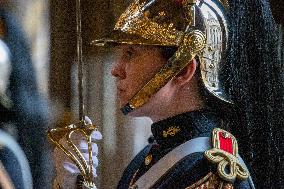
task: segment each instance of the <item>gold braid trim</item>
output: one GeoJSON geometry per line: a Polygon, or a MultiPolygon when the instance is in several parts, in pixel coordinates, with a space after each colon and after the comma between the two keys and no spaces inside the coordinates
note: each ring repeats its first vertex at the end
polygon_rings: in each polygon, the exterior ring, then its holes
{"type": "Polygon", "coordinates": [[[234,188],[232,183],[229,183],[224,181],[218,176],[217,175],[210,172],[203,178],[198,181],[192,185],[186,188],[187,189],[232,189],[234,188]]]}

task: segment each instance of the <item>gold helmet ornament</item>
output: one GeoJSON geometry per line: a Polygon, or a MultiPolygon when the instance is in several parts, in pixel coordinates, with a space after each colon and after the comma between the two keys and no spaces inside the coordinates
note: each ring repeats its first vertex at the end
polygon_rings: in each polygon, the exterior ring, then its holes
{"type": "Polygon", "coordinates": [[[150,97],[163,87],[164,85],[174,77],[194,58],[198,58],[200,63],[200,68],[202,80],[205,87],[209,92],[218,98],[226,102],[231,103],[231,99],[225,92],[224,87],[220,81],[220,69],[225,62],[225,52],[227,48],[228,38],[228,27],[226,17],[228,5],[226,0],[134,0],[120,17],[116,23],[114,28],[110,35],[101,39],[95,40],[91,43],[100,46],[110,43],[137,45],[152,45],[178,48],[175,53],[167,62],[141,90],[136,93],[122,109],[123,113],[126,114],[146,103],[150,97]]]}

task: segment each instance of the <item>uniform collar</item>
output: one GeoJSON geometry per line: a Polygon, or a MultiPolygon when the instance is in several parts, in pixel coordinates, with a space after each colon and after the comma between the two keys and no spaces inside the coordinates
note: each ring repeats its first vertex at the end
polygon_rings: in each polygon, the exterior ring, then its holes
{"type": "Polygon", "coordinates": [[[203,110],[198,110],[190,112],[183,113],[157,122],[153,123],[151,127],[152,133],[156,142],[162,149],[166,149],[175,147],[191,139],[198,137],[206,136],[210,136],[213,129],[214,128],[221,124],[221,122],[213,111],[206,109],[201,109],[203,110]]]}

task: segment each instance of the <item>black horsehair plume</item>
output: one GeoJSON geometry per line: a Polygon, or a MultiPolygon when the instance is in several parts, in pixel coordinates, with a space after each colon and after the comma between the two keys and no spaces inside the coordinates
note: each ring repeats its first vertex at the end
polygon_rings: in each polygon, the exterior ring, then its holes
{"type": "Polygon", "coordinates": [[[246,161],[253,177],[256,188],[277,188],[284,186],[283,177],[283,150],[284,146],[283,142],[284,124],[284,78],[278,51],[278,43],[277,28],[272,16],[268,0],[232,0],[229,2],[231,7],[230,14],[231,29],[230,30],[230,49],[228,55],[228,59],[231,71],[231,93],[233,94],[238,116],[231,131],[239,138],[240,152],[246,161]]]}

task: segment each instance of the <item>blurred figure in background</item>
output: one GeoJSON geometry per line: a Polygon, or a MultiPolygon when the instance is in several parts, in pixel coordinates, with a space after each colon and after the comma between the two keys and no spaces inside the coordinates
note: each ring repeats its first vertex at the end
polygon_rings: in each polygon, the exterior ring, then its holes
{"type": "Polygon", "coordinates": [[[5,95],[0,96],[4,103],[4,108],[6,105],[6,110],[1,111],[1,128],[9,133],[16,138],[27,157],[32,171],[33,182],[34,188],[43,188],[48,187],[48,182],[45,173],[47,172],[44,167],[44,157],[46,157],[46,148],[45,150],[46,143],[45,128],[47,124],[47,108],[46,104],[40,96],[36,84],[35,72],[32,63],[29,44],[28,44],[24,34],[14,16],[10,14],[4,5],[6,1],[0,1],[1,8],[0,10],[1,32],[2,38],[10,52],[10,60],[11,66],[6,71],[5,76],[6,88],[5,95]]]}
{"type": "Polygon", "coordinates": [[[32,179],[29,165],[26,157],[19,145],[11,135],[16,135],[13,121],[13,117],[15,117],[13,110],[13,104],[8,93],[7,87],[9,86],[9,80],[11,72],[12,67],[11,60],[11,54],[9,49],[2,39],[5,35],[4,21],[1,18],[0,23],[0,148],[0,188],[7,189],[14,189],[12,188],[21,189],[27,189],[32,188],[32,179]],[[6,130],[7,132],[3,131],[6,130]]]}

